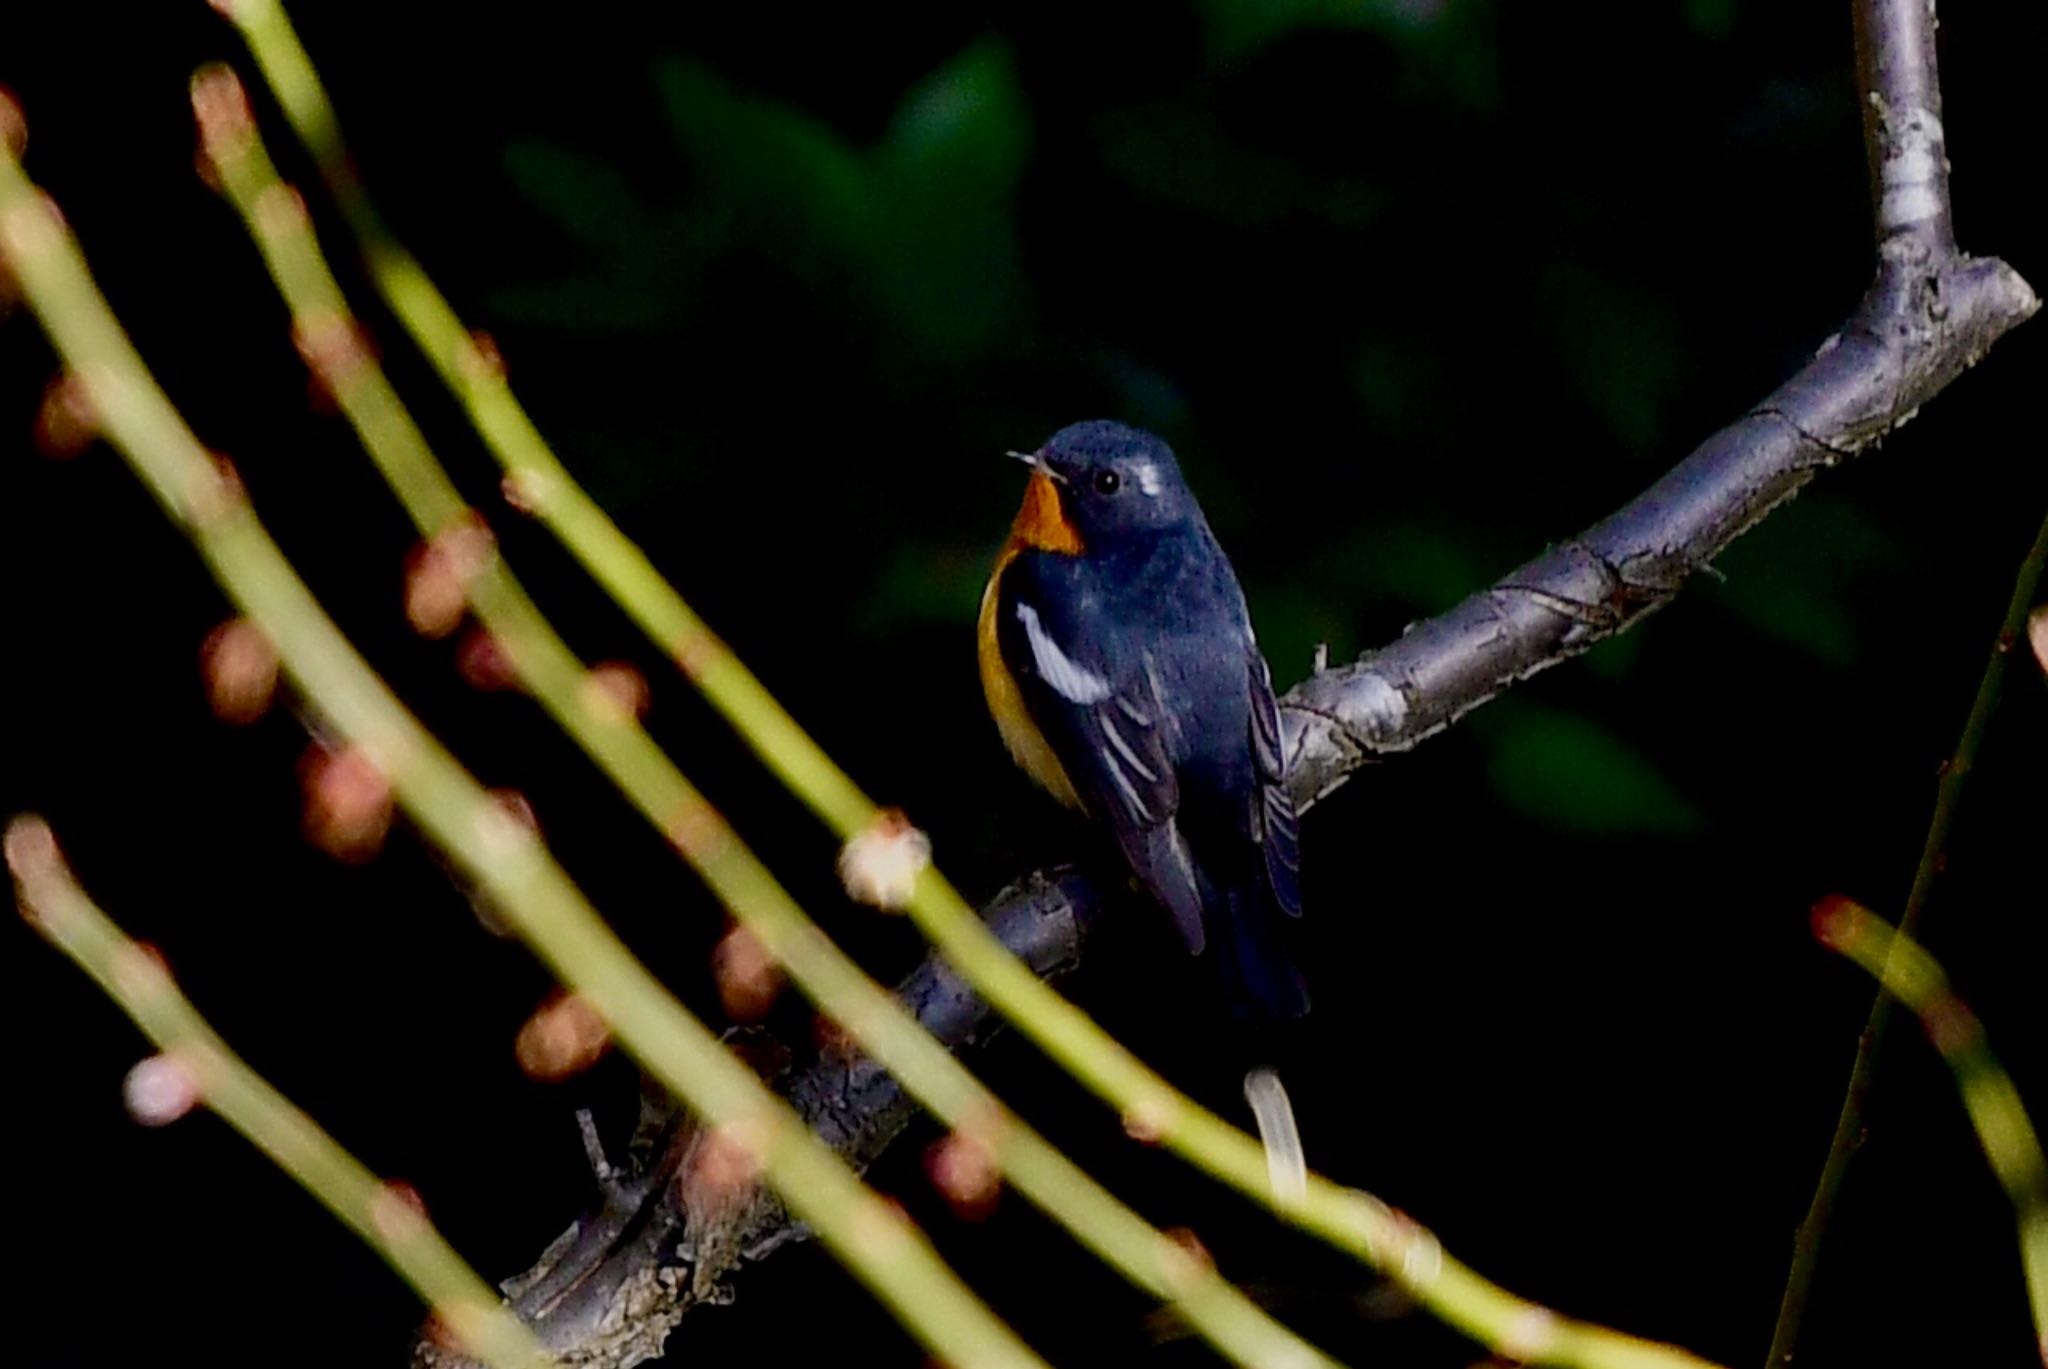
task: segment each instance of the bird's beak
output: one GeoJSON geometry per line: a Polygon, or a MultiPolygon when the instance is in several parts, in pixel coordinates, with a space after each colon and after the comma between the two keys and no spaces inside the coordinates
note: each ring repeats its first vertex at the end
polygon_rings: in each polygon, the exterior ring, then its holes
{"type": "Polygon", "coordinates": [[[1008,457],[1022,462],[1043,473],[1051,479],[1061,484],[1068,483],[1066,477],[1053,470],[1044,459],[1042,453],[1036,452],[1027,453],[1011,450],[1004,453],[1008,457]]]}

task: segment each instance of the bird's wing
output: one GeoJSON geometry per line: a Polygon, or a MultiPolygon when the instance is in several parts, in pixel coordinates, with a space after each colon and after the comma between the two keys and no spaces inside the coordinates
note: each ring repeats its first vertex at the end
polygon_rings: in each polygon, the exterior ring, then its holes
{"type": "Polygon", "coordinates": [[[1285,782],[1286,758],[1269,666],[1248,632],[1247,641],[1250,694],[1250,737],[1258,790],[1252,804],[1252,833],[1260,843],[1267,880],[1276,905],[1290,917],[1300,917],[1302,907],[1299,888],[1299,845],[1297,812],[1285,782]]]}
{"type": "Polygon", "coordinates": [[[1134,870],[1171,914],[1190,952],[1199,953],[1205,944],[1200,878],[1174,819],[1180,805],[1179,785],[1167,738],[1170,723],[1152,675],[1142,660],[1119,660],[1035,600],[1025,577],[1006,576],[998,630],[1002,653],[1033,716],[1089,813],[1108,824],[1134,870]]]}

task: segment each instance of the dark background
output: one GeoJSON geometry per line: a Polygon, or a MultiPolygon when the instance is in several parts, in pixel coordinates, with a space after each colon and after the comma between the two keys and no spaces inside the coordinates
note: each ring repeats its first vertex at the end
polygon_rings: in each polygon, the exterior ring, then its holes
{"type": "MultiPolygon", "coordinates": [[[[919,819],[972,897],[1087,841],[1013,773],[981,709],[969,638],[977,593],[1022,482],[995,454],[1089,415],[1149,424],[1174,442],[1244,582],[1279,684],[1387,639],[1616,506],[1797,366],[1849,310],[1871,269],[1847,5],[1427,2],[955,7],[941,16],[723,5],[543,12],[361,1],[297,9],[375,198],[466,317],[496,335],[520,393],[572,469],[867,790],[919,819]]],[[[1459,1255],[1518,1292],[1737,1364],[1762,1358],[1796,1226],[1823,1156],[1870,986],[1809,942],[1809,903],[1841,890],[1894,914],[2015,568],[2048,501],[2036,322],[1893,439],[1779,511],[1665,613],[1351,784],[1308,817],[1305,952],[1318,1002],[1287,1067],[1312,1162],[1417,1214],[1459,1255]]],[[[518,945],[491,939],[410,833],[364,869],[336,866],[300,838],[292,717],[233,731],[208,717],[195,654],[224,604],[190,550],[107,449],[57,463],[28,440],[51,354],[21,309],[0,323],[0,535],[5,537],[0,808],[43,811],[112,915],[159,946],[227,1038],[375,1168],[416,1184],[447,1235],[489,1277],[522,1269],[589,1197],[571,1109],[623,1117],[633,1077],[618,1060],[565,1087],[525,1080],[510,1042],[547,980],[518,945]]],[[[349,632],[486,783],[521,787],[573,873],[655,967],[715,1019],[706,952],[720,919],[704,892],[521,698],[472,693],[398,612],[409,530],[337,419],[317,412],[253,248],[193,172],[186,78],[209,58],[251,70],[231,29],[193,4],[9,7],[0,74],[28,110],[30,171],[61,200],[117,310],[202,437],[236,459],[262,514],[349,632]]],[[[0,933],[16,1364],[118,1364],[189,1352],[216,1362],[398,1362],[419,1310],[377,1260],[214,1119],[138,1129],[118,1097],[140,1038],[62,958],[12,921],[0,933]]],[[[2035,1363],[2010,1219],[1937,1059],[1911,1028],[1894,1035],[1810,1310],[1801,1363],[2035,1363]]],[[[352,268],[343,267],[397,380],[576,647],[648,669],[655,730],[809,905],[886,979],[913,963],[917,939],[836,894],[830,837],[779,790],[548,540],[494,503],[495,470],[352,268]]],[[[1294,1325],[1354,1362],[1460,1366],[1480,1353],[1169,1159],[1128,1145],[1107,1113],[1011,1038],[975,1066],[1159,1224],[1187,1226],[1294,1325]]],[[[1926,931],[2036,1107],[2048,1109],[2038,960],[2048,689],[2020,657],[1969,791],[1926,931]]],[[[1042,1350],[1065,1363],[1204,1360],[1013,1196],[982,1226],[955,1221],[921,1177],[922,1128],[873,1172],[1042,1350]]],[[[2038,181],[2040,5],[1944,5],[1946,113],[1961,241],[2048,280],[2038,181]]],[[[674,1344],[697,1355],[916,1363],[917,1353],[818,1249],[800,1249],[745,1276],[736,1306],[690,1317],[674,1344]]],[[[1195,983],[1154,925],[1134,915],[1068,990],[1170,1073],[1241,1115],[1195,983]]],[[[287,174],[308,177],[273,110],[258,106],[287,174]]]]}

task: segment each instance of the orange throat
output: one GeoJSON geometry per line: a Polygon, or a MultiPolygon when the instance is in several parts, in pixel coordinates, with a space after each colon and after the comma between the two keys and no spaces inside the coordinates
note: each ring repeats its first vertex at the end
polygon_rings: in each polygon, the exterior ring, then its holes
{"type": "Polygon", "coordinates": [[[1057,487],[1048,473],[1040,467],[1033,470],[1028,482],[1023,502],[1012,528],[1012,542],[1039,550],[1072,556],[1082,555],[1083,545],[1079,532],[1065,514],[1057,487]]]}

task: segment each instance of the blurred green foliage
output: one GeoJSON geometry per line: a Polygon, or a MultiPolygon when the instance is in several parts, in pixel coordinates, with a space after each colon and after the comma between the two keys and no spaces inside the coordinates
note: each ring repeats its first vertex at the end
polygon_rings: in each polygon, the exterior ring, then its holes
{"type": "Polygon", "coordinates": [[[791,275],[807,289],[870,314],[907,349],[972,357],[1015,328],[1026,296],[1015,231],[1015,197],[1030,145],[1029,116],[1005,44],[985,38],[961,52],[908,90],[880,140],[858,147],[815,116],[739,88],[704,64],[673,57],[656,63],[654,80],[674,143],[676,177],[647,205],[621,168],[602,158],[543,143],[519,142],[505,151],[506,174],[576,245],[579,270],[565,280],[505,288],[493,295],[495,308],[510,319],[602,331],[686,327],[702,292],[702,276],[736,254],[791,275]]]}
{"type": "Polygon", "coordinates": [[[1489,743],[1488,775],[1503,801],[1527,818],[1563,832],[1587,835],[1632,833],[1683,834],[1699,831],[1705,821],[1703,813],[1678,790],[1650,757],[1599,722],[1583,715],[1511,698],[1498,702],[1470,723],[1489,743]]]}

